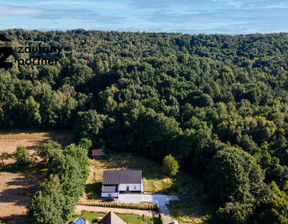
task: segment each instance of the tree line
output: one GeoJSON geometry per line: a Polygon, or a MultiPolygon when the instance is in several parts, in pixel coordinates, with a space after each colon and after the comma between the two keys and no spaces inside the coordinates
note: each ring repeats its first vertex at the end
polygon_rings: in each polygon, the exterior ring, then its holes
{"type": "Polygon", "coordinates": [[[72,217],[75,207],[85,188],[85,184],[89,174],[89,161],[87,155],[87,148],[83,148],[81,144],[78,145],[72,144],[66,147],[63,151],[59,143],[50,140],[39,147],[39,155],[49,164],[47,174],[46,180],[41,184],[39,189],[33,196],[28,207],[28,211],[26,219],[26,223],[67,223],[72,217]]]}

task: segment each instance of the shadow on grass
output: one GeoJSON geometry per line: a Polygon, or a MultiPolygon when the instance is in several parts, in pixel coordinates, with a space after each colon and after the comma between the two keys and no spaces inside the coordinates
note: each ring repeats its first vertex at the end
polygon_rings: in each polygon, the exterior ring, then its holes
{"type": "Polygon", "coordinates": [[[0,173],[3,172],[20,173],[25,173],[42,174],[46,174],[48,168],[47,168],[46,164],[42,163],[37,164],[37,165],[19,166],[19,165],[15,163],[13,164],[8,164],[0,167],[0,173]]]}
{"type": "Polygon", "coordinates": [[[147,179],[163,178],[164,177],[161,172],[161,164],[158,163],[149,159],[127,152],[123,152],[119,153],[114,151],[108,151],[108,152],[105,158],[107,168],[110,169],[125,169],[142,170],[142,175],[147,179]],[[137,159],[134,158],[137,157],[137,159]]]}
{"type": "Polygon", "coordinates": [[[87,184],[85,186],[85,192],[87,196],[87,199],[91,200],[92,199],[99,199],[100,195],[101,195],[101,191],[102,183],[100,182],[95,182],[97,183],[87,184]]]}
{"type": "Polygon", "coordinates": [[[29,204],[31,196],[37,191],[41,182],[43,181],[44,177],[43,175],[31,174],[23,173],[19,176],[15,178],[14,178],[6,183],[6,188],[8,188],[1,191],[0,196],[0,203],[12,203],[19,206],[26,206],[29,204]]]}
{"type": "Polygon", "coordinates": [[[20,224],[25,223],[25,215],[12,215],[12,216],[0,218],[0,220],[3,222],[1,223],[10,224],[20,224]]]}
{"type": "Polygon", "coordinates": [[[209,198],[207,194],[204,189],[204,182],[201,178],[189,175],[181,171],[174,179],[171,187],[167,190],[169,195],[177,195],[179,200],[179,201],[171,201],[168,207],[172,216],[177,218],[178,217],[189,217],[194,220],[195,223],[197,223],[197,220],[203,220],[203,223],[215,223],[215,220],[214,220],[217,208],[214,204],[209,198]]]}

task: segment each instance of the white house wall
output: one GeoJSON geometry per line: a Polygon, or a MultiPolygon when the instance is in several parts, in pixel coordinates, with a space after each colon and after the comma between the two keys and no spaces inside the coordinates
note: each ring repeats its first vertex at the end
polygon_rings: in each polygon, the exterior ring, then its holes
{"type": "Polygon", "coordinates": [[[141,191],[141,192],[143,191],[143,187],[142,184],[119,184],[118,192],[119,191],[125,191],[127,190],[127,186],[129,187],[129,191],[141,191]]]}

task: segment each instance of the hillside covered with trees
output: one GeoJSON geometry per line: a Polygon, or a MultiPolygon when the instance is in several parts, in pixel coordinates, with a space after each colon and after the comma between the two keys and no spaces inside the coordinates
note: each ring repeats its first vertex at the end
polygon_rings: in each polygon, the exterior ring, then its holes
{"type": "Polygon", "coordinates": [[[13,68],[0,71],[0,125],[1,129],[25,128],[74,129],[76,139],[87,138],[92,140],[95,147],[106,147],[113,150],[126,151],[144,155],[161,162],[165,156],[172,155],[179,163],[180,168],[191,174],[201,176],[205,180],[207,193],[218,207],[217,215],[218,223],[288,223],[288,103],[288,33],[243,35],[186,35],[174,33],[133,33],[75,30],[63,32],[57,31],[44,32],[17,30],[7,30],[0,33],[12,40],[14,52],[9,60],[15,62],[13,68]],[[44,65],[30,66],[16,64],[19,58],[36,58],[42,53],[18,53],[17,46],[37,46],[41,42],[43,46],[64,47],[59,56],[53,53],[49,56],[60,58],[57,65],[44,65]]]}

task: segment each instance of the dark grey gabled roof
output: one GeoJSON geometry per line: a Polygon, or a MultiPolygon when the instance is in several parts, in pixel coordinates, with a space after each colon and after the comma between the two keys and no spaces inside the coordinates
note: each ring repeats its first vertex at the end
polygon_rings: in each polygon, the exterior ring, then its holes
{"type": "Polygon", "coordinates": [[[99,223],[100,224],[127,224],[124,221],[115,214],[113,212],[109,212],[99,223]]]}
{"type": "Polygon", "coordinates": [[[103,174],[103,184],[141,184],[142,182],[142,171],[140,170],[124,170],[120,171],[104,171],[103,174]]]}

